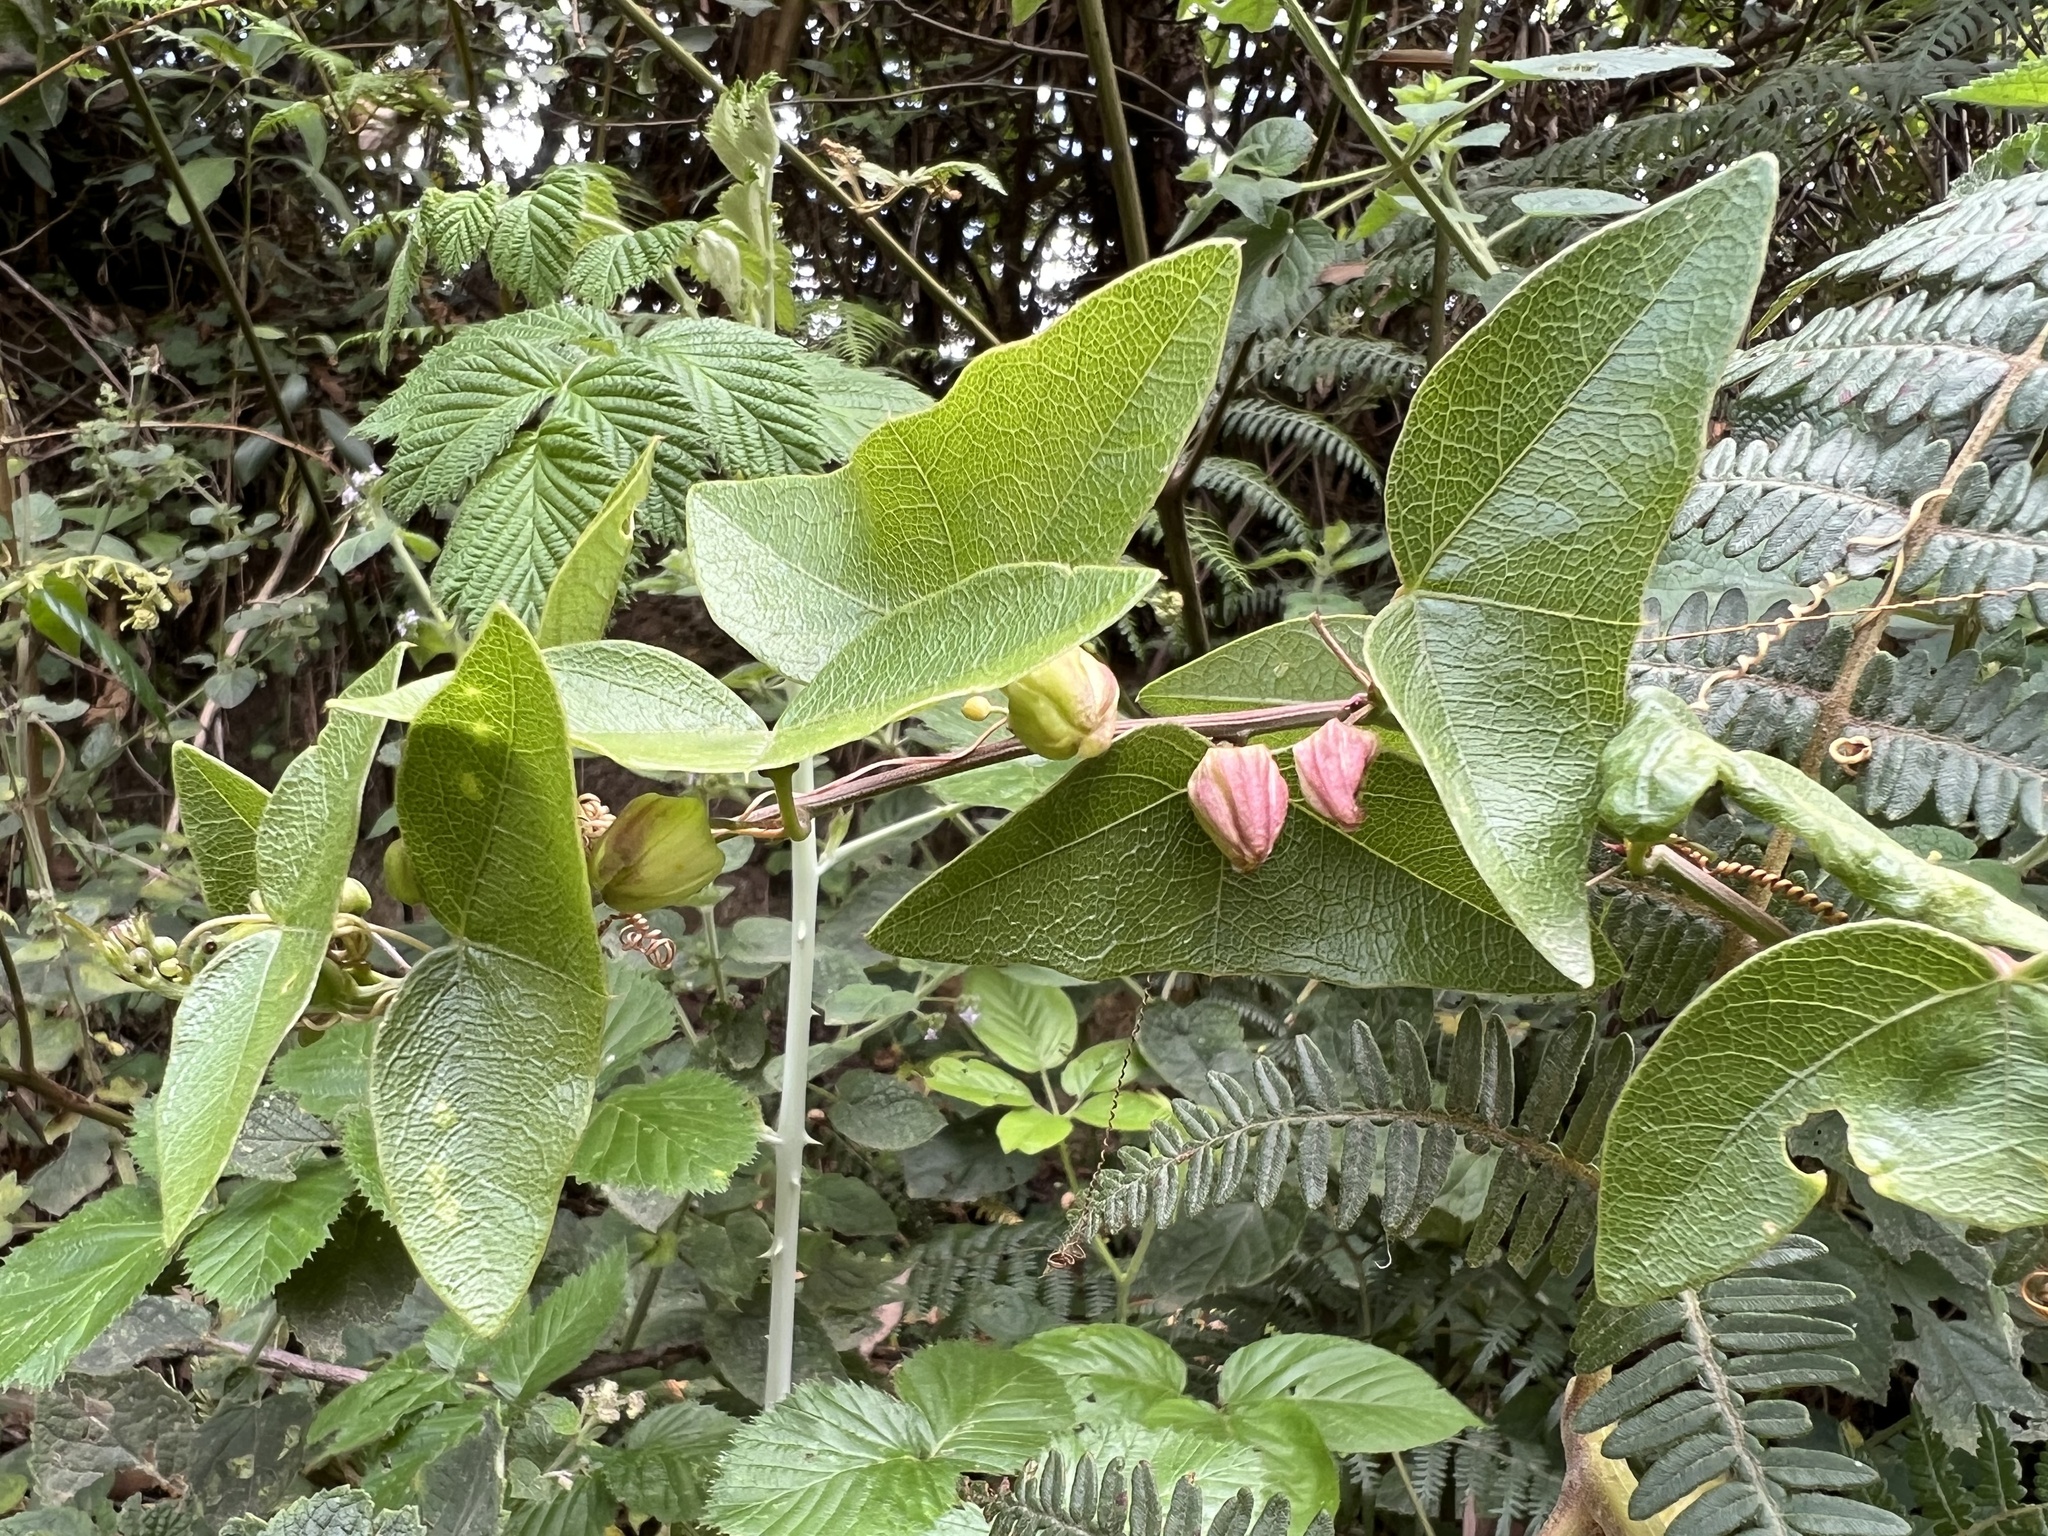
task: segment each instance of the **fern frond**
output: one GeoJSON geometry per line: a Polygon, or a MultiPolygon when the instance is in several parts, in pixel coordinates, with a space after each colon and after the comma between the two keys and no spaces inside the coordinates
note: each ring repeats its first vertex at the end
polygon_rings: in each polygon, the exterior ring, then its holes
{"type": "MultiPolygon", "coordinates": [[[[1901,295],[1888,293],[1857,306],[1823,311],[1789,336],[1765,342],[1742,355],[1728,371],[1726,382],[1747,382],[1744,404],[1782,399],[1799,412],[1832,417],[1853,407],[1872,421],[1895,427],[1914,421],[1949,422],[1966,416],[2000,385],[2010,367],[2048,323],[2048,294],[2025,281],[2010,288],[1960,287],[1938,298],[1919,288],[1901,295]]],[[[2048,362],[2040,362],[2012,395],[2005,421],[2011,430],[2030,430],[2048,418],[2048,362]]],[[[1980,233],[1968,242],[1976,252],[1997,251],[2003,243],[1980,233]]],[[[1957,266],[1951,276],[1975,275],[1992,264],[1986,261],[1957,266]]]]}
{"type": "Polygon", "coordinates": [[[1427,364],[1421,356],[1398,344],[1378,337],[1316,334],[1273,338],[1255,344],[1248,364],[1251,377],[1268,379],[1296,395],[1346,386],[1353,401],[1405,395],[1414,390],[1427,364]]]}
{"type": "Polygon", "coordinates": [[[1827,1350],[1854,1342],[1854,1327],[1826,1315],[1844,1308],[1855,1299],[1847,1287],[1767,1271],[1826,1253],[1818,1242],[1794,1236],[1733,1277],[1633,1310],[1589,1306],[1578,1327],[1576,1371],[1582,1376],[1620,1367],[1575,1413],[1571,1428],[1584,1435],[1612,1426],[1602,1453],[1644,1464],[1627,1512],[1631,1520],[1650,1520],[1688,1496],[1698,1495],[1671,1519],[1666,1536],[1910,1536],[1911,1523],[1889,1510],[1843,1496],[1877,1481],[1875,1468],[1834,1451],[1768,1442],[1800,1441],[1812,1431],[1811,1415],[1800,1402],[1762,1396],[1789,1388],[1839,1386],[1858,1379],[1857,1367],[1827,1350]]]}
{"type": "MultiPolygon", "coordinates": [[[[2006,667],[1980,679],[1983,662],[1973,650],[1939,663],[1925,649],[1874,657],[1860,683],[1842,736],[1868,739],[1872,752],[1857,772],[1858,795],[1864,814],[1889,821],[1911,816],[1932,796],[1937,814],[1949,826],[1972,829],[1984,840],[2002,835],[2016,820],[2036,835],[2048,830],[2048,694],[2028,692],[2021,669],[2006,667]]],[[[1701,722],[1710,733],[1730,746],[1796,758],[1802,751],[1847,647],[1849,630],[1828,625],[1823,615],[1796,626],[1744,675],[1716,682],[1701,722]]],[[[1691,701],[1711,674],[1733,665],[1761,631],[1747,624],[1747,599],[1734,589],[1712,604],[1703,592],[1688,597],[1666,630],[1653,603],[1630,671],[1633,682],[1664,687],[1691,701]]]]}
{"type": "Polygon", "coordinates": [[[1799,284],[1803,290],[1824,279],[1866,275],[1887,286],[1910,281],[1931,285],[1988,288],[2031,277],[2033,283],[2048,288],[2048,171],[1975,186],[1901,224],[1859,249],[1847,251],[1815,267],[1799,284]]]}
{"type": "Polygon", "coordinates": [[[1293,449],[1319,457],[1378,486],[1381,471],[1351,437],[1321,415],[1276,401],[1242,396],[1230,402],[1223,411],[1222,434],[1272,450],[1293,449]]]}
{"type": "Polygon", "coordinates": [[[1202,513],[1192,513],[1185,518],[1185,530],[1192,552],[1199,561],[1215,574],[1226,588],[1243,592],[1251,590],[1254,584],[1249,573],[1233,547],[1229,534],[1213,517],[1202,513]]]}
{"type": "MultiPolygon", "coordinates": [[[[1070,1466],[1058,1452],[1050,1452],[1042,1465],[1033,1465],[986,1509],[991,1536],[1203,1536],[1204,1497],[1192,1476],[1181,1478],[1162,1507],[1150,1464],[1137,1462],[1126,1477],[1122,1461],[1113,1459],[1098,1471],[1092,1458],[1082,1456],[1070,1466]]],[[[1275,1496],[1258,1510],[1251,1490],[1239,1489],[1234,1496],[1220,1499],[1221,1507],[1207,1528],[1209,1536],[1286,1536],[1291,1508],[1284,1497],[1275,1496]]],[[[1306,1536],[1329,1536],[1332,1516],[1324,1510],[1308,1526],[1306,1536]]]]}
{"type": "Polygon", "coordinates": [[[899,320],[855,299],[825,298],[798,305],[799,331],[806,344],[860,369],[893,360],[913,344],[909,331],[899,320]]]}
{"type": "Polygon", "coordinates": [[[1208,455],[1199,463],[1192,481],[1195,487],[1227,503],[1249,510],[1280,528],[1287,537],[1304,546],[1312,540],[1304,514],[1257,465],[1225,456],[1208,455]]]}
{"type": "Polygon", "coordinates": [[[1617,1016],[1630,1023],[1650,1015],[1672,1018],[1714,977],[1727,932],[1721,923],[1666,896],[1661,890],[1610,883],[1603,886],[1596,916],[1603,933],[1624,963],[1624,983],[1617,1016]]]}
{"type": "Polygon", "coordinates": [[[1544,1036],[1531,1087],[1516,1115],[1513,1055],[1502,1023],[1469,1013],[1458,1032],[1439,1108],[1421,1036],[1405,1021],[1395,1027],[1392,1071],[1371,1032],[1360,1023],[1352,1028],[1352,1074],[1361,1102],[1342,1101],[1329,1065],[1310,1036],[1295,1036],[1293,1082],[1270,1057],[1259,1057],[1251,1085],[1219,1073],[1209,1075],[1217,1109],[1176,1098],[1173,1119],[1154,1123],[1149,1148],[1125,1147],[1094,1184],[1074,1234],[1083,1236],[1173,1220],[1231,1200],[1249,1176],[1253,1201],[1268,1206],[1291,1181],[1312,1208],[1330,1204],[1339,1230],[1354,1226],[1367,1204],[1376,1163],[1382,1172],[1381,1226],[1397,1236],[1414,1231],[1443,1188],[1457,1143],[1501,1150],[1466,1252],[1470,1263],[1486,1262],[1505,1238],[1510,1264],[1526,1274],[1548,1244],[1553,1267],[1570,1270],[1592,1232],[1599,1146],[1610,1109],[1633,1066],[1633,1046],[1625,1037],[1601,1045],[1564,1136],[1553,1139],[1594,1042],[1593,1018],[1544,1036]]]}

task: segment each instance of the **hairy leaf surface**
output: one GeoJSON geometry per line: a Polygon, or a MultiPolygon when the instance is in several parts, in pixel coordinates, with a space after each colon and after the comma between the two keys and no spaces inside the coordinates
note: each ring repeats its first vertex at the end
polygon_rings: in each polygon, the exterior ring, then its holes
{"type": "Polygon", "coordinates": [[[615,486],[579,536],[547,588],[536,637],[543,648],[602,640],[622,578],[633,554],[633,518],[649,491],[655,444],[651,442],[622,480],[615,486]]]}
{"type": "Polygon", "coordinates": [[[256,860],[257,829],[271,794],[239,771],[183,741],[172,746],[171,765],[187,839],[200,874],[202,893],[211,914],[224,915],[245,910],[249,894],[258,884],[256,860]]]}
{"type": "Polygon", "coordinates": [[[39,1390],[50,1386],[71,1358],[128,1308],[161,1271],[170,1256],[156,1203],[144,1190],[128,1185],[96,1199],[12,1251],[0,1267],[0,1381],[39,1390]]]}
{"type": "Polygon", "coordinates": [[[729,1079],[707,1070],[685,1069],[658,1079],[614,1089],[597,1104],[578,1148],[573,1171],[585,1181],[677,1195],[724,1190],[736,1170],[752,1157],[763,1131],[756,1102],[729,1079]]]}

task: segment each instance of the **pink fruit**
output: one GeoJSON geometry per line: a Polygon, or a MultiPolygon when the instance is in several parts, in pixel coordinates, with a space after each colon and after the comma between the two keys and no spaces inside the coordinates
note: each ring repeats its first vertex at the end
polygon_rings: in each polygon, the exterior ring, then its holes
{"type": "Polygon", "coordinates": [[[1357,800],[1366,774],[1379,748],[1375,733],[1333,718],[1293,748],[1293,760],[1303,797],[1315,812],[1349,831],[1359,828],[1364,817],[1357,800]]]}
{"type": "Polygon", "coordinates": [[[1212,745],[1188,782],[1188,795],[1198,821],[1237,871],[1249,874],[1269,858],[1285,822],[1289,803],[1288,787],[1269,748],[1257,745],[1238,747],[1212,745]]]}

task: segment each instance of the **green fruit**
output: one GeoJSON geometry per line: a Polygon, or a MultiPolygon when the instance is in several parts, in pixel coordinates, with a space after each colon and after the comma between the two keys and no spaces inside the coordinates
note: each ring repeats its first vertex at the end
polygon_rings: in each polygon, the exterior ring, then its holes
{"type": "Polygon", "coordinates": [[[359,916],[365,914],[371,909],[372,895],[362,883],[351,877],[344,880],[339,898],[337,910],[342,914],[359,916]]]}
{"type": "Polygon", "coordinates": [[[723,870],[723,855],[710,829],[708,809],[702,800],[649,793],[636,798],[623,810],[589,853],[590,886],[601,901],[624,913],[675,905],[696,894],[723,870]]]}
{"type": "Polygon", "coordinates": [[[399,902],[411,906],[425,905],[427,898],[418,878],[403,838],[395,838],[385,849],[382,867],[384,884],[388,893],[399,902]]]}
{"type": "Polygon", "coordinates": [[[1009,727],[1014,736],[1041,757],[1058,760],[1099,755],[1111,743],[1117,718],[1118,683],[1112,670],[1077,646],[1007,685],[1009,727]]]}

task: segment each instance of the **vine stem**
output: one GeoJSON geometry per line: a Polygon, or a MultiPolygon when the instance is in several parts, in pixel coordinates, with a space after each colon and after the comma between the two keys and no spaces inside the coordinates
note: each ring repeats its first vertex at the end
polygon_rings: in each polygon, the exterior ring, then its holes
{"type": "Polygon", "coordinates": [[[1086,48],[1097,85],[1098,107],[1111,160],[1112,182],[1125,249],[1127,267],[1136,267],[1151,259],[1143,204],[1116,72],[1115,60],[1103,0],[1079,0],[1079,11],[1086,48]]]}
{"type": "MultiPolygon", "coordinates": [[[[1976,464],[2004,421],[2013,395],[2041,362],[2048,345],[2048,326],[2044,326],[2024,352],[2014,358],[1975,426],[1937,486],[1916,501],[1904,527],[1879,601],[1857,622],[1837,676],[1822,703],[1798,766],[1808,777],[1819,779],[1828,749],[1847,723],[1861,679],[1876,655],[1890,621],[1891,606],[1899,584],[1939,528],[1944,507],[1963,475],[1976,464]]],[[[1792,852],[1794,836],[1787,828],[1777,828],[1773,833],[1760,866],[1773,875],[1782,875],[1792,852]]]]}
{"type": "MultiPolygon", "coordinates": [[[[1027,755],[1029,749],[1015,738],[990,742],[969,751],[896,760],[817,790],[801,789],[791,794],[785,810],[779,785],[777,802],[720,825],[722,831],[767,839],[782,837],[793,813],[801,829],[818,814],[906,787],[927,783],[977,768],[1027,755]]],[[[1341,700],[1318,701],[1241,711],[1130,719],[1118,722],[1117,737],[1152,726],[1180,726],[1214,738],[1225,739],[1316,724],[1354,712],[1370,703],[1370,695],[1360,693],[1341,700]]]]}
{"type": "Polygon", "coordinates": [[[1387,161],[1412,196],[1480,278],[1493,277],[1500,269],[1483,242],[1479,241],[1470,225],[1456,216],[1394,140],[1388,125],[1375,113],[1300,0],[1281,0],[1293,30],[1330,84],[1336,96],[1382,158],[1387,161]]]}
{"type": "MultiPolygon", "coordinates": [[[[835,203],[872,239],[908,270],[916,282],[948,313],[989,346],[1000,345],[1000,336],[948,289],[879,221],[851,204],[844,189],[820,163],[785,139],[781,147],[823,195],[835,203]]],[[[632,22],[672,61],[704,88],[721,94],[728,88],[711,69],[664,30],[658,20],[634,0],[610,0],[613,5],[632,22]]]]}
{"type": "MultiPolygon", "coordinates": [[[[806,1135],[806,1112],[819,871],[817,839],[811,826],[798,820],[799,835],[792,845],[791,944],[782,1075],[775,1144],[774,1237],[770,1250],[770,1293],[763,1407],[772,1407],[792,1386],[799,1228],[806,1135]]],[[[776,780],[778,795],[785,803],[797,801],[814,788],[814,762],[808,757],[791,772],[783,769],[776,780]]]]}

